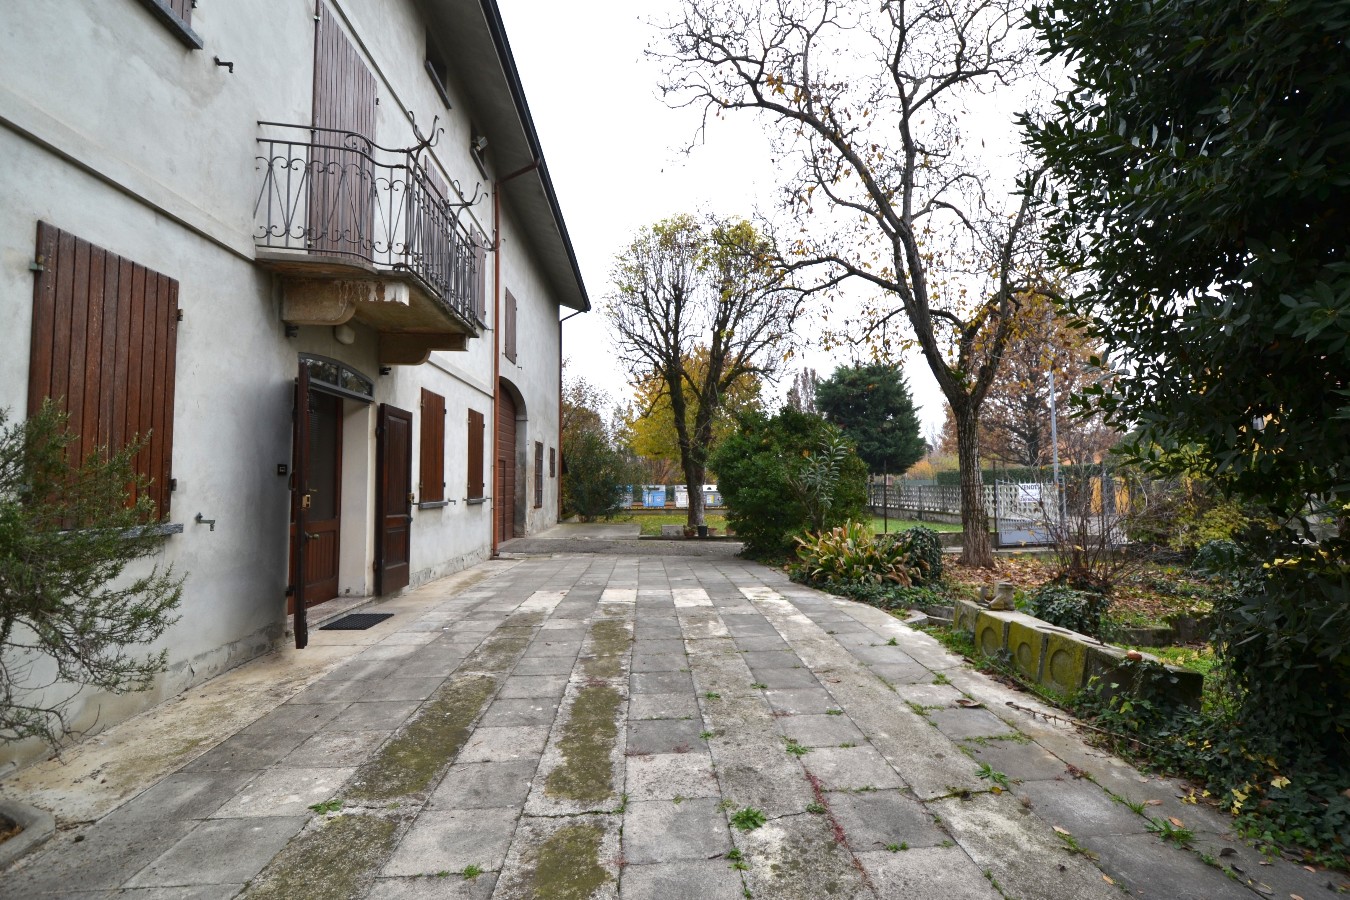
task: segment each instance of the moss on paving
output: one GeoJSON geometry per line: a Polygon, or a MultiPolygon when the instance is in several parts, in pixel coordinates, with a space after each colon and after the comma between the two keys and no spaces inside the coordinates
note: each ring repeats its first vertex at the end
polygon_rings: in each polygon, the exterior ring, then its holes
{"type": "Polygon", "coordinates": [[[606,679],[619,677],[623,671],[623,661],[632,643],[632,638],[626,620],[601,620],[594,623],[591,628],[591,655],[583,660],[583,671],[591,679],[606,679]]]}
{"type": "Polygon", "coordinates": [[[447,681],[423,706],[402,732],[390,740],[371,758],[359,767],[344,797],[363,802],[381,802],[418,793],[427,789],[469,739],[473,722],[496,690],[499,678],[483,674],[466,674],[447,681]]]}
{"type": "Polygon", "coordinates": [[[534,633],[532,628],[515,628],[499,627],[489,639],[472,653],[459,668],[463,672],[478,672],[504,673],[509,671],[516,660],[528,645],[534,633]]]}
{"type": "Polygon", "coordinates": [[[614,792],[610,755],[617,743],[617,713],[621,700],[618,691],[607,685],[588,685],[578,692],[558,745],[564,761],[547,776],[545,790],[549,796],[587,803],[598,803],[612,796],[614,792]]]}
{"type": "Polygon", "coordinates": [[[370,879],[392,853],[397,823],[390,819],[366,815],[345,815],[326,820],[320,826],[293,839],[272,862],[264,873],[247,887],[245,896],[254,900],[292,900],[303,897],[307,900],[345,900],[361,896],[368,887],[370,879]]]}
{"type": "Polygon", "coordinates": [[[611,878],[599,862],[599,852],[604,836],[604,829],[598,824],[579,824],[566,826],[556,831],[538,848],[529,882],[530,896],[542,900],[587,900],[611,878]]]}

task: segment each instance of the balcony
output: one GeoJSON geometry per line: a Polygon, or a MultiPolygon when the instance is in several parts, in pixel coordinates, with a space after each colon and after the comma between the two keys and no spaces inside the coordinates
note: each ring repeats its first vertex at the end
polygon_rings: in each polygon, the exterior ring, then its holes
{"type": "Polygon", "coordinates": [[[434,350],[463,350],[482,328],[485,243],[458,220],[471,203],[450,199],[450,192],[429,164],[428,140],[401,151],[381,147],[362,135],[329,129],[262,122],[256,165],[259,183],[254,212],[257,263],[281,275],[283,288],[282,319],[296,325],[339,325],[352,319],[372,327],[380,336],[380,362],[387,364],[419,364],[434,350]]]}

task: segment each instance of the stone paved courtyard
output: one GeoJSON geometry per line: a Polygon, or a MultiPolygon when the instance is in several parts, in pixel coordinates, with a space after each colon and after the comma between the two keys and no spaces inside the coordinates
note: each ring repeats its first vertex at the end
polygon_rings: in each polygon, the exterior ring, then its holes
{"type": "Polygon", "coordinates": [[[1027,710],[1054,711],[967,668],[930,637],[881,612],[792,584],[782,573],[731,557],[734,545],[713,546],[708,556],[645,552],[654,542],[600,542],[586,553],[565,542],[519,541],[504,548],[526,557],[481,565],[471,577],[441,580],[380,607],[396,616],[365,632],[316,632],[312,648],[255,662],[78,748],[5,784],[5,794],[55,807],[64,827],[48,845],[0,877],[0,897],[265,898],[911,898],[1182,898],[1329,897],[1341,878],[1261,857],[1224,833],[1227,817],[1184,800],[1184,789],[1088,747],[1070,727],[1027,710]],[[1174,817],[1197,834],[1189,850],[1173,847],[1149,832],[1149,818],[1174,817]],[[1201,857],[1242,870],[1227,874],[1201,857]]]}

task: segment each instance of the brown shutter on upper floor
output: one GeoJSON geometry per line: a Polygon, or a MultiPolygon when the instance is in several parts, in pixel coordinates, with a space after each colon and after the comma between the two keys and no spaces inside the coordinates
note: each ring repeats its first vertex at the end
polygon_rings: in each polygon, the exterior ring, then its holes
{"type": "Polygon", "coordinates": [[[353,43],[348,39],[326,2],[320,4],[315,47],[313,97],[313,121],[316,145],[311,157],[308,217],[312,252],[350,254],[370,258],[374,251],[374,174],[367,156],[366,141],[375,141],[377,89],[376,80],[353,43]]]}
{"type": "Polygon", "coordinates": [[[472,499],[482,499],[484,495],[484,455],[485,421],[484,414],[470,409],[468,413],[467,438],[467,498],[472,499]]]}
{"type": "Polygon", "coordinates": [[[445,399],[441,395],[425,389],[421,390],[421,421],[418,501],[423,503],[443,501],[445,497],[444,470],[445,448],[444,442],[445,424],[445,399]]]}
{"type": "Polygon", "coordinates": [[[30,417],[48,396],[70,414],[69,430],[76,437],[69,447],[69,460],[76,464],[100,446],[118,450],[139,436],[149,440],[135,460],[136,471],[150,480],[149,491],[161,519],[169,513],[178,303],[178,282],[40,221],[37,231],[36,258],[41,268],[35,279],[28,403],[30,417]]]}
{"type": "Polygon", "coordinates": [[[504,355],[514,364],[517,360],[517,305],[515,297],[508,291],[506,291],[503,329],[504,333],[503,337],[504,355]]]}
{"type": "Polygon", "coordinates": [[[180,18],[185,25],[190,25],[194,0],[163,0],[171,11],[180,18]]]}

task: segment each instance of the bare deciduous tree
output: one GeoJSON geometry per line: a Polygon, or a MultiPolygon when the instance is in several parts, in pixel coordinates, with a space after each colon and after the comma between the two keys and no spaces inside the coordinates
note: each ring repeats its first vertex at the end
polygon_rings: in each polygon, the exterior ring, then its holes
{"type": "Polygon", "coordinates": [[[1025,76],[1033,62],[1030,40],[1021,29],[1023,4],[1017,0],[929,0],[922,2],[843,0],[684,0],[681,16],[666,27],[667,47],[653,52],[668,64],[667,97],[672,104],[702,108],[705,120],[732,110],[755,110],[770,129],[782,165],[796,168],[785,182],[784,206],[801,230],[780,261],[786,271],[811,280],[810,290],[831,291],[848,281],[866,283],[882,300],[854,325],[853,339],[869,339],[893,317],[903,316],[956,417],[960,451],[965,563],[993,564],[979,470],[978,417],[1022,297],[1041,288],[1029,242],[1034,226],[1030,203],[1035,174],[996,178],[981,166],[980,153],[1008,156],[1001,148],[969,153],[961,126],[970,112],[967,103],[1025,76]]]}
{"type": "Polygon", "coordinates": [[[614,291],[604,306],[623,362],[635,380],[658,376],[663,388],[656,398],[666,398],[677,436],[683,473],[689,489],[688,525],[705,525],[701,488],[712,443],[714,421],[730,388],[750,375],[770,379],[787,357],[802,298],[772,261],[778,256],[772,242],[745,221],[711,221],[704,223],[684,214],[645,228],[616,262],[612,277],[614,291]],[[697,347],[706,365],[690,366],[697,347]]]}

